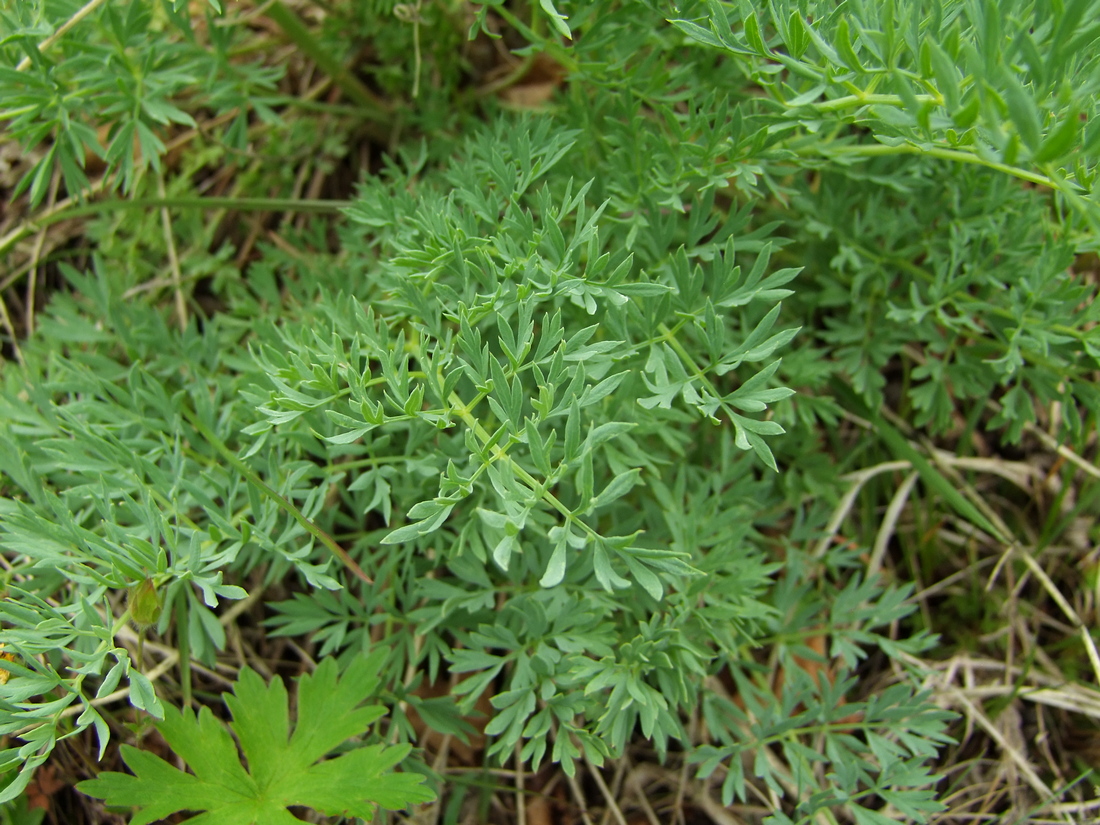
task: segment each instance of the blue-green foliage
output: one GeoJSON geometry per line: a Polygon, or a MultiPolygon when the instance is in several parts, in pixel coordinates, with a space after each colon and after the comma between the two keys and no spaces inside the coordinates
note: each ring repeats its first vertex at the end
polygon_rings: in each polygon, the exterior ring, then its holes
{"type": "MultiPolygon", "coordinates": [[[[843,486],[838,473],[880,442],[827,452],[841,416],[889,409],[931,434],[979,427],[1013,442],[1045,405],[1060,402],[1065,441],[1084,445],[1099,412],[1096,290],[1074,274],[1082,253],[1095,248],[1097,3],[859,2],[616,3],[533,3],[529,22],[493,2],[460,21],[475,34],[505,22],[570,74],[548,112],[523,117],[493,110],[482,124],[447,102],[455,77],[428,89],[413,122],[440,129],[397,148],[384,174],[363,184],[339,228],[339,252],[329,254],[320,221],[280,239],[241,273],[198,223],[179,218],[189,278],[210,278],[222,311],[177,331],[161,307],[131,297],[165,249],[154,217],[97,224],[100,254],[88,272],[64,267],[73,292],[58,294],[23,348],[24,367],[5,367],[0,402],[0,543],[10,562],[0,641],[19,656],[0,692],[0,730],[23,738],[0,756],[0,769],[23,771],[0,796],[12,799],[63,734],[93,726],[104,745],[110,729],[92,701],[126,685],[135,707],[177,719],[117,640],[129,618],[119,594],[147,579],[165,596],[157,632],[207,665],[226,644],[224,600],[264,598],[269,634],[309,638],[321,656],[352,662],[386,638],[380,689],[394,705],[390,741],[415,739],[411,707],[431,729],[463,738],[482,695],[492,704],[488,752],[493,759],[601,764],[641,734],[664,759],[674,747],[721,783],[727,804],[755,781],[779,798],[772,822],[811,822],[831,808],[862,823],[924,818],[937,809],[928,762],[945,739],[946,717],[909,684],[863,696],[854,669],[874,649],[909,662],[933,640],[878,635],[911,613],[910,589],[866,577],[858,556],[839,545],[808,554],[843,486]],[[452,693],[426,700],[416,688],[454,677],[452,693]],[[286,581],[296,593],[270,598],[263,591],[286,581]],[[827,636],[827,661],[808,644],[827,636]]],[[[256,96],[275,76],[227,59],[236,27],[225,26],[201,55],[179,4],[108,4],[87,47],[61,40],[70,63],[36,47],[49,29],[37,5],[5,17],[4,117],[30,146],[82,114],[64,84],[84,88],[79,60],[137,60],[155,83],[113,85],[114,110],[84,113],[111,122],[106,159],[125,185],[161,155],[157,123],[188,124],[198,103],[220,112],[249,106],[274,123],[273,100],[256,96]],[[140,32],[152,19],[176,27],[171,49],[153,52],[140,32]],[[195,100],[177,99],[199,74],[209,81],[195,100]]],[[[80,127],[53,143],[25,184],[41,200],[56,162],[70,193],[84,188],[79,158],[97,136],[80,127]]],[[[454,25],[442,3],[424,19],[391,20],[392,3],[362,6],[358,26],[401,26],[386,48],[406,43],[413,25],[454,25]]],[[[221,143],[201,146],[187,171],[244,150],[249,126],[239,113],[221,143]]],[[[342,137],[295,119],[294,147],[325,137],[326,153],[342,153],[342,137]]],[[[410,80],[382,66],[377,77],[392,92],[410,80]]]]}
{"type": "Polygon", "coordinates": [[[177,3],[127,2],[107,3],[83,25],[78,36],[62,37],[47,49],[39,46],[84,4],[35,0],[5,5],[0,14],[0,80],[5,86],[0,116],[12,136],[29,148],[48,140],[46,150],[23,179],[17,189],[29,188],[32,204],[46,197],[53,172],[59,169],[68,192],[79,197],[90,185],[84,169],[90,157],[102,158],[115,184],[130,192],[147,167],[159,172],[166,145],[160,133],[168,125],[196,126],[194,115],[181,107],[179,98],[186,95],[188,108],[209,107],[219,115],[233,115],[223,137],[228,146],[241,150],[246,146],[249,111],[269,121],[277,120],[269,95],[282,71],[231,59],[231,51],[239,42],[242,28],[220,26],[216,6],[208,10],[202,24],[207,33],[206,43],[198,43],[188,11],[177,3]]]}

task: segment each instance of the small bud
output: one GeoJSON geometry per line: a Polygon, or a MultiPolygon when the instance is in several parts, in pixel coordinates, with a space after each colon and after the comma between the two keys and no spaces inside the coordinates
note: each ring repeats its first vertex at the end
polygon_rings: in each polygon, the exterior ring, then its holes
{"type": "Polygon", "coordinates": [[[131,617],[140,630],[151,626],[157,622],[163,609],[163,601],[161,595],[152,579],[147,577],[142,581],[129,589],[128,600],[131,617]]]}

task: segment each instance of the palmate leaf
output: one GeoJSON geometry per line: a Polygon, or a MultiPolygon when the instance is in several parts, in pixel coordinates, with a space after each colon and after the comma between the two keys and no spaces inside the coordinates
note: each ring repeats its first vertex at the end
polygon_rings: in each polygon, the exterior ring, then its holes
{"type": "Polygon", "coordinates": [[[339,680],[335,659],[325,659],[312,676],[304,675],[299,682],[297,722],[291,735],[286,690],[280,678],[266,685],[257,673],[245,668],[226,702],[233,716],[232,726],[249,769],[245,770],[230,732],[204,706],[197,717],[189,710],[166,709],[165,720],[156,726],[172,749],[190,766],[193,773],[182,772],[154,755],[124,744],[122,756],[135,775],[107,772],[78,786],[83,793],[105,800],[108,805],[136,807],[132,825],[146,825],[183,810],[203,813],[186,821],[194,825],[288,825],[299,821],[286,809],[290,806],[305,806],[331,816],[355,816],[370,821],[377,806],[393,810],[434,798],[419,775],[385,773],[409,753],[409,745],[390,747],[379,745],[361,747],[321,763],[317,761],[349,738],[363,733],[385,710],[380,706],[359,704],[376,688],[384,650],[356,660],[339,680]]]}

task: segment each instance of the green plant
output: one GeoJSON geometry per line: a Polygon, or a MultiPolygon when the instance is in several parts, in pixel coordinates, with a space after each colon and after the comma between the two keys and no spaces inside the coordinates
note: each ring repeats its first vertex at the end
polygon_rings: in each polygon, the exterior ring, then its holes
{"type": "Polygon", "coordinates": [[[915,425],[941,432],[949,426],[959,399],[986,399],[998,385],[1007,388],[992,426],[1007,426],[1011,442],[1035,419],[1035,406],[1058,402],[1066,412],[1066,437],[1082,446],[1082,415],[1095,417],[1100,410],[1093,374],[1100,354],[1095,289],[1069,273],[1075,254],[1094,249],[1100,209],[1092,195],[1100,135],[1095,89],[1100,79],[1095,3],[893,3],[798,9],[773,6],[765,17],[775,35],[764,42],[759,16],[746,2],[731,17],[722,3],[707,4],[709,29],[683,19],[676,24],[697,41],[738,55],[748,76],[766,92],[758,126],[767,126],[772,147],[760,153],[779,162],[822,170],[813,192],[801,184],[785,189],[798,212],[811,217],[800,225],[823,265],[817,287],[799,291],[804,313],[849,308],[848,319],[833,313],[821,333],[839,366],[873,409],[882,403],[883,367],[899,355],[911,363],[906,382],[915,425]],[[1047,187],[1057,195],[1057,216],[1010,178],[1047,187]],[[852,126],[870,132],[874,140],[861,139],[852,126]],[[896,326],[877,325],[883,312],[896,326]]]}
{"type": "Polygon", "coordinates": [[[6,825],[40,825],[46,814],[45,808],[29,808],[26,797],[19,797],[4,805],[0,810],[0,820],[6,825]]]}
{"type": "Polygon", "coordinates": [[[380,686],[377,671],[385,651],[355,660],[338,680],[335,660],[329,659],[299,681],[296,724],[290,732],[285,688],[278,678],[266,686],[254,671],[243,669],[232,696],[225,697],[234,721],[230,724],[249,769],[243,769],[234,740],[206,706],[197,717],[190,711],[169,709],[157,728],[175,753],[192,767],[191,775],[140,749],[124,746],[124,757],[135,775],[105,773],[80,785],[83,791],[112,805],[139,809],[132,822],[143,825],[181,811],[203,811],[203,815],[187,821],[250,825],[300,822],[286,810],[291,806],[304,806],[332,815],[355,816],[371,822],[376,804],[392,810],[432,799],[432,794],[419,786],[423,776],[384,773],[406,756],[410,746],[385,747],[381,745],[354,748],[324,762],[317,761],[347,740],[364,732],[385,710],[379,706],[358,706],[380,686]]]}
{"type": "Polygon", "coordinates": [[[107,164],[111,184],[130,192],[148,167],[159,173],[166,146],[158,131],[170,125],[196,126],[195,118],[178,104],[186,96],[191,108],[208,107],[219,116],[234,116],[223,137],[229,147],[244,148],[250,110],[271,121],[277,120],[267,95],[280,75],[277,70],[231,60],[231,53],[243,28],[217,26],[215,15],[220,5],[214,2],[206,17],[207,42],[199,43],[183,2],[85,4],[5,3],[3,10],[5,98],[0,121],[6,121],[11,135],[29,148],[45,142],[48,147],[15,190],[28,189],[34,205],[44,200],[56,169],[71,196],[81,196],[90,185],[85,170],[89,157],[99,156],[107,164]],[[85,20],[81,36],[60,36],[70,25],[85,20]],[[96,131],[101,128],[107,133],[104,140],[96,131]]]}
{"type": "MultiPolygon", "coordinates": [[[[81,114],[110,128],[107,177],[149,204],[143,161],[167,178],[146,218],[104,214],[87,229],[98,250],[86,267],[56,262],[65,282],[0,377],[0,543],[8,560],[0,642],[19,655],[0,694],[0,730],[24,740],[0,753],[0,770],[19,772],[0,796],[13,799],[61,739],[95,729],[103,758],[121,695],[153,717],[194,778],[127,746],[133,777],[107,773],[81,787],[118,805],[145,805],[138,822],[194,806],[157,807],[150,782],[210,788],[194,738],[208,731],[236,788],[257,780],[259,717],[286,727],[283,688],[244,670],[228,703],[250,773],[207,708],[195,719],[192,663],[216,664],[239,613],[251,609],[265,641],[290,636],[323,660],[299,696],[345,695],[348,715],[319,749],[295,751],[307,703],[289,745],[300,780],[404,757],[425,729],[464,740],[481,699],[489,700],[485,760],[594,770],[638,742],[720,783],[724,805],[765,798],[770,823],[924,821],[943,807],[932,765],[952,717],[915,684],[935,639],[914,622],[913,587],[882,571],[889,540],[875,526],[897,501],[872,465],[891,460],[924,481],[928,516],[1020,549],[1012,531],[929,444],[934,437],[966,456],[977,440],[1019,444],[1041,423],[1080,467],[1100,412],[1100,311],[1084,255],[1095,250],[1099,3],[914,2],[626,3],[437,4],[396,17],[390,4],[334,8],[318,36],[297,9],[276,5],[271,17],[363,111],[321,107],[331,132],[264,86],[276,76],[259,66],[229,109],[209,102],[242,65],[229,57],[246,30],[209,12],[225,48],[190,38],[182,10],[135,1],[96,18],[99,33],[149,69],[129,108],[81,114]],[[335,223],[284,224],[244,267],[187,191],[207,167],[241,154],[237,192],[207,205],[272,208],[249,197],[296,186],[277,158],[322,141],[331,167],[365,124],[401,123],[416,89],[415,134],[393,146],[335,223]],[[464,88],[454,32],[516,38],[518,61],[494,88],[521,80],[538,55],[570,78],[543,114],[497,112],[489,91],[464,88]],[[388,59],[412,38],[424,48],[402,74],[390,63],[367,67],[390,97],[381,102],[327,46],[347,20],[388,59]],[[197,142],[170,176],[150,110],[178,124],[228,113],[241,107],[223,138],[197,142]],[[394,747],[356,742],[330,762],[313,763],[376,718],[356,704],[374,692],[394,712],[371,732],[394,747]],[[163,266],[174,266],[175,320],[160,300],[133,300],[163,266]],[[870,659],[893,661],[896,683],[872,695],[860,678],[870,659]],[[216,313],[179,310],[196,282],[217,298],[216,313]],[[839,539],[844,517],[862,489],[859,546],[839,539]],[[246,138],[276,125],[286,139],[247,157],[246,138]],[[165,644],[132,651],[131,619],[165,644]],[[210,79],[203,92],[185,91],[183,66],[210,79]],[[154,135],[133,158],[123,130],[154,135]],[[163,14],[164,30],[144,39],[140,26],[163,14]]],[[[31,146],[77,115],[70,94],[54,109],[30,85],[61,77],[76,90],[98,90],[73,61],[53,67],[29,12],[11,24],[1,81],[24,96],[8,113],[13,134],[31,146]]],[[[56,162],[69,195],[90,189],[77,171],[80,146],[57,139],[23,185],[40,201],[56,162]]],[[[363,817],[370,809],[326,786],[315,796],[262,797],[275,818],[291,803],[363,817]]],[[[427,797],[408,783],[377,801],[393,807],[427,797]]]]}

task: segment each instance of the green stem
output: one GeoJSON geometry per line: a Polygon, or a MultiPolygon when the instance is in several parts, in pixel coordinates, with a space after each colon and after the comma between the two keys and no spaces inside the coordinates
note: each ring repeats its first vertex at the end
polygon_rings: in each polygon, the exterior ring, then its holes
{"type": "Polygon", "coordinates": [[[279,1],[275,0],[267,9],[267,16],[280,26],[288,37],[325,72],[329,75],[339,88],[353,100],[375,113],[390,113],[394,109],[389,103],[376,95],[335,58],[330,51],[320,44],[298,16],[279,1]]]}
{"type": "Polygon", "coordinates": [[[733,422],[738,415],[726,401],[722,399],[722,395],[707,376],[704,370],[699,368],[690,352],[683,346],[675,336],[675,331],[662,324],[658,325],[658,330],[664,335],[663,340],[669,344],[684,366],[703,387],[719,404],[721,408],[733,422]]]}
{"type": "Polygon", "coordinates": [[[296,108],[305,111],[313,111],[328,114],[356,117],[362,116],[363,112],[360,108],[352,104],[342,103],[333,103],[288,95],[272,95],[265,98],[265,102],[270,104],[296,108]]]}
{"type": "MultiPolygon", "coordinates": [[[[108,640],[101,639],[92,655],[93,657],[101,654],[109,648],[114,646],[114,638],[130,620],[131,614],[128,607],[115,621],[112,626],[108,640]]],[[[78,672],[70,684],[61,683],[60,685],[79,700],[83,698],[81,691],[83,682],[88,674],[87,672],[78,672]]],[[[61,719],[64,709],[60,709],[54,714],[53,723],[55,730],[61,719]]],[[[137,667],[140,671],[140,659],[137,667]]],[[[29,730],[41,726],[32,726],[29,730]]]]}
{"type": "MultiPolygon", "coordinates": [[[[536,57],[535,53],[530,53],[506,76],[482,88],[477,91],[478,96],[485,96],[493,94],[501,90],[512,86],[524,77],[535,63],[536,57]]],[[[541,37],[542,33],[540,23],[543,19],[542,15],[537,6],[532,2],[531,7],[531,34],[541,37]]]]}
{"type": "Polygon", "coordinates": [[[192,707],[193,703],[191,677],[189,629],[187,603],[188,596],[186,591],[181,591],[175,605],[177,646],[180,657],[180,678],[182,694],[183,707],[192,707]]]}
{"type": "MultiPolygon", "coordinates": [[[[553,483],[553,479],[547,479],[545,483],[541,483],[509,455],[507,449],[495,444],[492,449],[494,459],[507,463],[519,479],[530,488],[532,492],[564,516],[568,523],[576,525],[592,539],[599,537],[595,530],[581,519],[548,489],[553,483]]],[[[473,405],[468,406],[453,392],[448,399],[452,405],[452,410],[475,435],[484,446],[492,441],[492,436],[470,412],[473,405]]]]}
{"type": "MultiPolygon", "coordinates": [[[[905,107],[905,103],[899,96],[891,94],[884,94],[860,93],[837,98],[811,105],[816,110],[825,112],[832,111],[837,111],[849,108],[855,108],[866,105],[888,105],[898,107],[905,107]]],[[[938,105],[943,105],[942,97],[922,94],[914,97],[919,102],[929,102],[938,105]]],[[[785,101],[784,105],[788,105],[785,101]]]]}
{"type": "Polygon", "coordinates": [[[184,417],[215,450],[232,466],[279,507],[290,515],[307,531],[326,547],[355,575],[368,584],[373,584],[373,581],[350,556],[330,535],[311,521],[292,503],[261,479],[256,473],[225,445],[225,443],[200,421],[196,413],[185,407],[180,407],[184,417]]]}
{"type": "Polygon", "coordinates": [[[894,146],[882,144],[855,144],[839,146],[826,146],[818,145],[803,149],[794,149],[795,153],[801,156],[818,155],[828,158],[845,157],[861,157],[865,158],[906,154],[924,155],[941,159],[983,166],[1044,187],[1065,192],[1070,187],[1045,175],[1033,172],[1023,168],[980,157],[975,153],[935,146],[923,147],[907,143],[894,146]]]}
{"type": "Polygon", "coordinates": [[[409,456],[405,455],[393,455],[389,456],[376,456],[336,463],[331,463],[323,469],[329,474],[348,471],[364,467],[372,467],[380,465],[399,463],[409,460],[409,456]]]}
{"type": "Polygon", "coordinates": [[[70,208],[60,215],[42,219],[49,222],[86,215],[94,215],[104,211],[123,209],[185,208],[196,209],[226,209],[240,211],[279,211],[292,212],[335,213],[353,205],[354,201],[286,198],[177,196],[164,198],[112,199],[70,208]]]}
{"type": "Polygon", "coordinates": [[[0,239],[0,255],[4,254],[25,237],[49,225],[72,218],[88,216],[97,216],[104,212],[131,209],[150,210],[164,207],[186,209],[220,209],[240,211],[263,211],[323,213],[336,213],[353,205],[354,201],[340,200],[319,200],[284,198],[187,197],[108,199],[76,206],[66,206],[49,210],[23,223],[0,239]]]}
{"type": "Polygon", "coordinates": [[[542,37],[539,33],[524,23],[502,5],[494,7],[494,12],[498,14],[532,44],[536,44],[561,65],[569,72],[576,72],[579,67],[578,61],[570,54],[569,50],[554,40],[542,37]]]}

